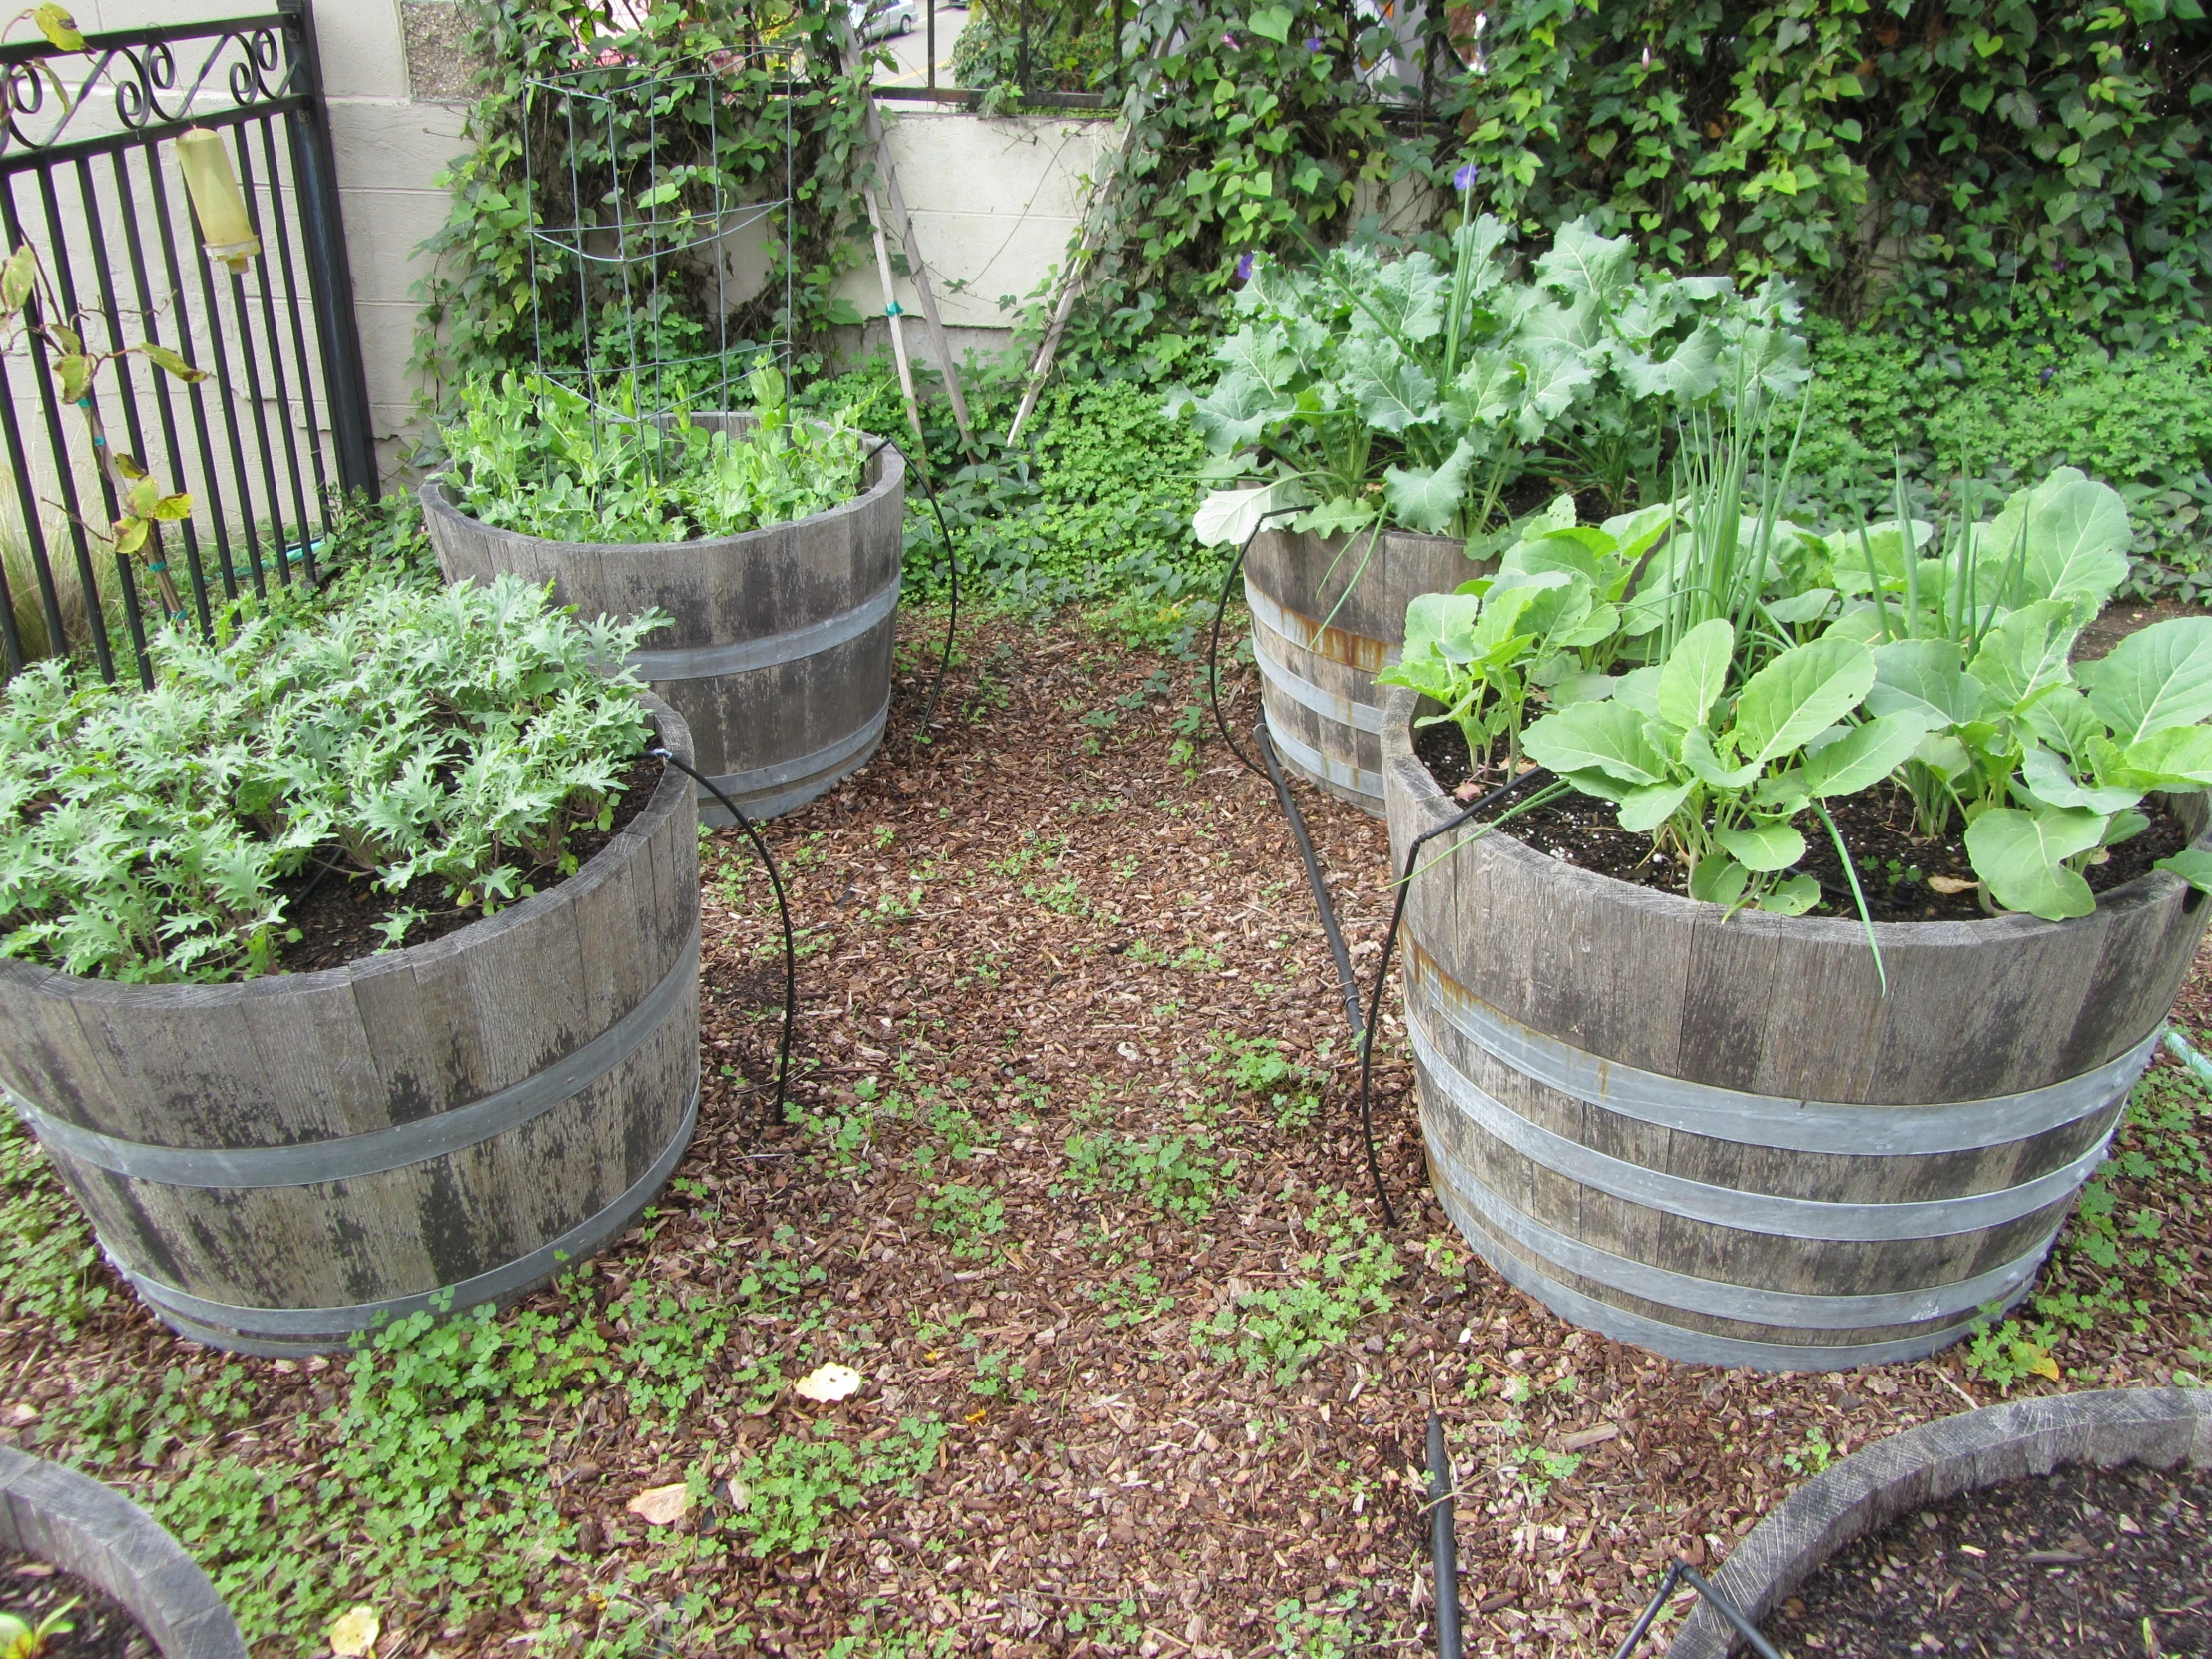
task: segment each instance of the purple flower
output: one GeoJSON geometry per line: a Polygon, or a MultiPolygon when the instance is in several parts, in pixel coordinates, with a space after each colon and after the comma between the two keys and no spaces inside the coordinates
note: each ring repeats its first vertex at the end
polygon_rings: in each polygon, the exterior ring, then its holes
{"type": "Polygon", "coordinates": [[[1225,32],[1222,38],[1224,45],[1233,49],[1237,47],[1238,43],[1233,35],[1225,32]]]}
{"type": "Polygon", "coordinates": [[[1461,192],[1470,191],[1480,176],[1480,169],[1478,165],[1470,162],[1463,165],[1454,172],[1453,179],[1454,188],[1461,192]]]}
{"type": "Polygon", "coordinates": [[[1240,282],[1249,281],[1253,274],[1255,255],[1248,250],[1240,256],[1235,268],[1235,278],[1240,282]]]}
{"type": "Polygon", "coordinates": [[[2047,366],[2040,371],[2040,383],[2046,387],[2055,375],[2055,367],[2047,366]]]}
{"type": "Polygon", "coordinates": [[[1304,48],[1311,54],[1319,54],[1323,49],[1323,38],[1317,34],[1307,37],[1304,48]]]}

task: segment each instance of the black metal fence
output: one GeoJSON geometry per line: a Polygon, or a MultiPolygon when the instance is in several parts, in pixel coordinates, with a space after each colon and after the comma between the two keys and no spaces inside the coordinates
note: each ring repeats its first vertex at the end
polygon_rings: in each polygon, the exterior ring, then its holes
{"type": "Polygon", "coordinates": [[[49,339],[25,329],[0,363],[0,427],[14,486],[0,505],[0,643],[9,675],[35,656],[81,654],[112,682],[119,664],[151,685],[146,635],[175,593],[177,615],[208,629],[223,600],[317,576],[316,556],[342,492],[376,492],[376,466],[327,118],[308,0],[282,0],[275,13],[91,35],[76,52],[42,39],[0,46],[0,231],[9,252],[31,245],[64,316],[29,316],[75,329],[92,355],[145,342],[177,352],[209,377],[187,384],[138,354],[115,360],[74,400],[56,378],[49,339]],[[176,140],[197,128],[219,135],[261,251],[227,268],[208,253],[180,172],[176,140]],[[130,553],[108,531],[125,507],[94,442],[124,447],[169,490],[190,493],[190,516],[160,525],[130,553]]]}

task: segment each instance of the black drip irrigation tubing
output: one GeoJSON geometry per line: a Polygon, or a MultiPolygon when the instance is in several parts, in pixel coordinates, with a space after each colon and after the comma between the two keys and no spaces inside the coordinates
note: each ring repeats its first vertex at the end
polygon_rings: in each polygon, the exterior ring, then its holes
{"type": "MultiPolygon", "coordinates": [[[[786,891],[777,865],[755,822],[717,784],[661,745],[648,752],[672,765],[712,793],[749,839],[769,875],[779,911],[785,962],[784,1012],[777,1058],[775,1095],[765,1115],[780,1122],[788,1097],[789,1070],[797,1013],[796,940],[786,891]]],[[[957,559],[943,515],[929,478],[894,440],[885,437],[863,460],[863,468],[886,448],[894,449],[920,483],[935,517],[944,548],[950,583],[950,610],[945,641],[931,690],[913,741],[916,748],[928,740],[929,727],[938,707],[955,642],[959,600],[957,559]]]]}
{"type": "Polygon", "coordinates": [[[1630,1659],[1680,1582],[1687,1582],[1748,1644],[1759,1659],[1783,1659],[1775,1647],[1738,1608],[1688,1562],[1677,1556],[1666,1572],[1659,1587],[1613,1658],[1630,1659]]]}

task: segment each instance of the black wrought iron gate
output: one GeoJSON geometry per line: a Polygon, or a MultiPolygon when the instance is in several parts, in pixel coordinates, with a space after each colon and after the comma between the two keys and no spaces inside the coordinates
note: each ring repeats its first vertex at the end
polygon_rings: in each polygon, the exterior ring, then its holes
{"type": "Polygon", "coordinates": [[[192,501],[189,518],[161,524],[129,555],[107,534],[122,509],[107,471],[95,463],[92,424],[57,382],[46,341],[26,330],[0,362],[0,430],[14,482],[0,506],[0,643],[8,675],[36,656],[77,654],[112,682],[119,657],[149,685],[148,630],[162,623],[161,574],[178,595],[178,617],[208,629],[223,600],[317,576],[317,552],[341,493],[376,492],[376,460],[322,85],[308,0],[283,0],[269,14],[84,36],[80,52],[38,37],[0,45],[0,257],[31,244],[63,311],[91,352],[145,341],[178,352],[210,377],[188,385],[138,355],[113,362],[89,389],[108,440],[192,501]],[[219,135],[261,250],[234,269],[209,256],[180,172],[176,140],[197,128],[219,135]]]}

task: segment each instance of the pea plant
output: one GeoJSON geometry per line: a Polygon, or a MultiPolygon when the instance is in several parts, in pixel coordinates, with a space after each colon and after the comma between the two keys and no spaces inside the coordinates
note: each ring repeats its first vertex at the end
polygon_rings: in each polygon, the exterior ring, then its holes
{"type": "MultiPolygon", "coordinates": [[[[423,882],[449,906],[488,914],[578,867],[569,837],[584,826],[608,827],[623,776],[650,731],[634,674],[603,674],[666,618],[580,624],[515,577],[486,588],[376,589],[319,622],[260,616],[232,623],[211,640],[174,623],[151,642],[159,680],[150,693],[109,687],[51,660],[26,667],[0,693],[0,953],[77,974],[127,981],[222,981],[273,972],[299,934],[287,920],[297,877],[353,877],[390,896],[423,882]]],[[[402,944],[426,913],[405,899],[380,924],[385,948],[402,944]]]]}
{"type": "Polygon", "coordinates": [[[794,417],[782,373],[764,366],[747,376],[754,422],[740,434],[705,429],[683,407],[661,415],[641,411],[635,386],[626,381],[615,389],[611,408],[598,408],[573,389],[541,376],[509,373],[465,387],[460,417],[444,431],[451,481],[465,510],[484,523],[550,539],[589,542],[654,542],[729,535],[825,512],[855,494],[861,473],[861,437],[840,415],[822,426],[794,417]]]}

